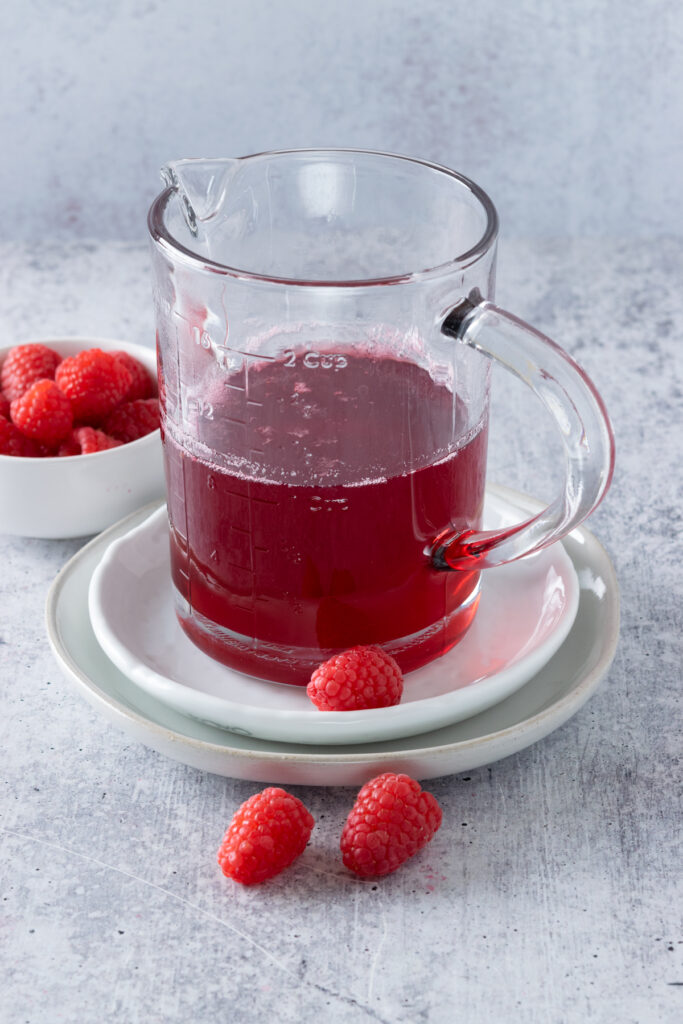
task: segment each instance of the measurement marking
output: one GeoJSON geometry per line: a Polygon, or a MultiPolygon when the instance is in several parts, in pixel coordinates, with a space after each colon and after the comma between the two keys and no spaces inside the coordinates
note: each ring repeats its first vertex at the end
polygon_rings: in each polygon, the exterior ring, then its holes
{"type": "Polygon", "coordinates": [[[232,417],[225,415],[223,418],[229,422],[239,425],[246,426],[246,421],[242,420],[238,418],[232,417]]]}
{"type": "Polygon", "coordinates": [[[269,553],[269,548],[260,546],[259,545],[255,545],[254,547],[256,551],[258,551],[262,553],[269,553]]]}
{"type": "Polygon", "coordinates": [[[247,405],[251,405],[256,406],[260,408],[263,407],[263,403],[257,401],[252,399],[247,400],[247,405]]]}
{"type": "Polygon", "coordinates": [[[259,353],[253,353],[235,349],[226,349],[228,350],[244,356],[250,359],[256,359],[270,361],[276,361],[277,357],[273,357],[269,356],[259,353]]]}
{"type": "Polygon", "coordinates": [[[235,497],[247,499],[247,495],[239,492],[236,492],[232,490],[224,490],[224,493],[235,497]]]}
{"type": "Polygon", "coordinates": [[[241,527],[233,525],[229,528],[235,532],[243,533],[249,535],[252,531],[248,528],[241,527]]]}
{"type": "Polygon", "coordinates": [[[234,348],[226,345],[216,344],[216,349],[221,352],[226,353],[238,354],[250,359],[255,359],[269,361],[276,361],[277,357],[270,356],[260,353],[251,352],[234,348]]]}
{"type": "Polygon", "coordinates": [[[245,391],[244,387],[243,386],[239,385],[232,384],[226,381],[225,386],[234,390],[244,393],[245,391]]]}
{"type": "Polygon", "coordinates": [[[255,503],[259,503],[264,504],[271,505],[275,506],[279,504],[279,501],[270,499],[253,497],[250,500],[255,503]]]}
{"type": "Polygon", "coordinates": [[[227,562],[227,566],[251,573],[252,569],[248,566],[241,565],[237,563],[231,562],[227,562]]]}
{"type": "Polygon", "coordinates": [[[261,455],[265,454],[263,449],[251,448],[250,450],[250,454],[256,454],[261,455]]]}

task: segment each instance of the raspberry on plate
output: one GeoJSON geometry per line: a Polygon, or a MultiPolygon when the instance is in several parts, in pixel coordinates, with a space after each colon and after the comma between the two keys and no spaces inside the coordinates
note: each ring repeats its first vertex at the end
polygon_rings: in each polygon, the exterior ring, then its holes
{"type": "Polygon", "coordinates": [[[99,424],[116,405],[121,401],[131,385],[131,375],[127,367],[112,354],[97,348],[80,351],[77,355],[63,359],[58,367],[55,376],[56,382],[72,403],[74,419],[92,425],[99,424]]]}
{"type": "Polygon", "coordinates": [[[442,824],[442,811],[434,796],[422,790],[419,783],[404,774],[384,773],[364,785],[360,791],[342,832],[340,846],[345,866],[361,877],[378,877],[391,873],[428,843],[442,824]]]}
{"type": "Polygon", "coordinates": [[[100,430],[92,427],[84,426],[72,430],[70,436],[63,441],[58,450],[57,455],[61,457],[93,453],[121,446],[122,442],[112,437],[100,430]]]}
{"type": "Polygon", "coordinates": [[[307,688],[307,695],[320,711],[346,711],[388,707],[399,703],[403,692],[403,678],[400,668],[394,659],[380,648],[373,646],[356,646],[327,660],[314,671],[307,688]]]}
{"type": "Polygon", "coordinates": [[[124,401],[129,402],[141,399],[147,399],[152,397],[154,390],[152,379],[146,368],[136,359],[123,351],[116,351],[111,354],[127,368],[131,376],[131,384],[123,397],[124,401]]]}
{"type": "Polygon", "coordinates": [[[11,402],[20,397],[32,383],[40,379],[54,380],[56,368],[61,361],[61,356],[47,346],[37,343],[31,343],[16,346],[9,351],[4,359],[0,373],[0,386],[7,399],[11,402]]]}
{"type": "Polygon", "coordinates": [[[156,397],[125,402],[114,409],[104,420],[103,429],[110,435],[125,443],[138,439],[158,428],[160,423],[159,403],[156,397]]]}
{"type": "Polygon", "coordinates": [[[300,800],[280,788],[269,787],[250,798],[237,810],[224,836],[217,858],[223,874],[245,885],[260,883],[278,874],[292,863],[305,849],[314,824],[314,819],[300,800]]]}
{"type": "Polygon", "coordinates": [[[0,455],[5,455],[19,457],[39,457],[41,453],[40,449],[36,442],[27,437],[12,423],[4,417],[0,417],[0,455]]]}
{"type": "Polygon", "coordinates": [[[49,446],[56,446],[71,430],[73,416],[70,402],[53,380],[37,380],[18,398],[12,401],[10,408],[11,420],[25,436],[49,446]]]}

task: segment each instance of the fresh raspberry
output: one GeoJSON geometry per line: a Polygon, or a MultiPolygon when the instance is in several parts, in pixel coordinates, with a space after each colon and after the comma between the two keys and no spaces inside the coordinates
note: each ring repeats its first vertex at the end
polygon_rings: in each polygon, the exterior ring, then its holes
{"type": "Polygon", "coordinates": [[[245,885],[260,883],[276,875],[291,864],[305,849],[314,824],[314,819],[299,799],[280,788],[270,787],[248,799],[236,812],[226,832],[218,853],[218,862],[225,875],[245,885]]]}
{"type": "Polygon", "coordinates": [[[395,660],[381,649],[374,646],[356,646],[326,661],[314,671],[307,688],[307,695],[320,711],[347,711],[386,707],[399,704],[403,689],[403,679],[401,671],[395,660]]]}
{"type": "Polygon", "coordinates": [[[46,346],[38,343],[30,343],[13,347],[7,354],[3,363],[0,373],[0,386],[10,402],[23,395],[30,385],[40,379],[54,380],[56,368],[61,361],[61,356],[46,346]]]}
{"type": "Polygon", "coordinates": [[[56,382],[72,403],[74,420],[90,425],[98,425],[123,398],[131,384],[131,375],[126,366],[110,353],[94,348],[79,353],[62,361],[57,369],[55,376],[56,382]]]}
{"type": "Polygon", "coordinates": [[[69,436],[60,446],[57,453],[60,457],[84,454],[90,454],[123,445],[121,441],[110,436],[101,430],[85,426],[74,429],[69,436]]]}
{"type": "Polygon", "coordinates": [[[35,382],[18,398],[12,401],[10,408],[11,420],[26,436],[50,446],[56,446],[70,431],[72,424],[72,410],[70,402],[53,380],[40,380],[35,382]]]}
{"type": "Polygon", "coordinates": [[[75,438],[75,431],[72,431],[69,437],[62,441],[58,448],[57,453],[58,457],[74,456],[82,454],[81,447],[77,440],[75,438]]]}
{"type": "Polygon", "coordinates": [[[37,443],[26,437],[15,425],[5,418],[0,418],[0,455],[27,457],[40,457],[41,451],[37,443]]]}
{"type": "Polygon", "coordinates": [[[104,420],[103,429],[110,435],[125,443],[135,440],[149,433],[158,428],[160,423],[159,405],[157,398],[150,398],[126,402],[116,407],[104,420]]]}
{"type": "Polygon", "coordinates": [[[131,384],[123,397],[124,401],[128,402],[152,397],[154,390],[152,379],[144,365],[125,351],[116,351],[111,354],[127,368],[131,376],[131,384]]]}
{"type": "Polygon", "coordinates": [[[378,877],[391,873],[428,843],[442,824],[442,811],[433,794],[422,791],[419,783],[404,774],[385,773],[365,784],[360,791],[342,832],[340,846],[345,866],[362,877],[378,877]]]}

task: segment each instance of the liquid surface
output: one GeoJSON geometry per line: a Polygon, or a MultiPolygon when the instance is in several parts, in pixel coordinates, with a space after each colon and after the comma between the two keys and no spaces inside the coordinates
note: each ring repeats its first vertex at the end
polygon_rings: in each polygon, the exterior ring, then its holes
{"type": "Polygon", "coordinates": [[[295,358],[251,366],[248,379],[226,374],[220,393],[210,395],[212,419],[202,426],[202,444],[191,451],[168,429],[164,438],[171,530],[171,558],[181,623],[192,639],[210,655],[253,675],[305,685],[314,666],[330,654],[355,644],[382,643],[407,671],[444,652],[459,639],[474,613],[478,572],[442,572],[432,568],[426,549],[445,528],[479,528],[484,494],[487,431],[482,427],[457,443],[459,408],[450,390],[412,362],[351,355],[337,368],[307,367],[295,358]],[[209,462],[205,449],[225,453],[209,462]]]}

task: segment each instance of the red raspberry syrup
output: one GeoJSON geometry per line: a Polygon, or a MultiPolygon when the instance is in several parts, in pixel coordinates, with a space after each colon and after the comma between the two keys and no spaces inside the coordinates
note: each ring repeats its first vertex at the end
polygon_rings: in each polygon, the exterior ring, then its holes
{"type": "Polygon", "coordinates": [[[462,637],[477,609],[479,572],[433,569],[427,549],[442,530],[480,529],[484,490],[487,434],[485,420],[458,441],[464,409],[446,385],[435,382],[425,368],[401,359],[360,354],[308,359],[293,351],[277,361],[253,361],[219,377],[214,374],[201,399],[185,397],[185,406],[194,414],[198,443],[184,441],[170,414],[162,419],[169,504],[172,577],[176,592],[178,617],[185,632],[205,653],[247,674],[304,686],[319,663],[353,645],[381,644],[406,673],[444,653],[462,637]]]}

